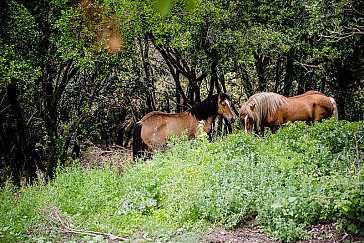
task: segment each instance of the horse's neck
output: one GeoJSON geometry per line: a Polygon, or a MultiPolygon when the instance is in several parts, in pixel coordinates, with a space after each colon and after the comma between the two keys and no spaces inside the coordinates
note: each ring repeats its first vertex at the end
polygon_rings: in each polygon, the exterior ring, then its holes
{"type": "Polygon", "coordinates": [[[211,97],[207,99],[206,99],[200,103],[194,106],[189,110],[191,114],[195,116],[199,121],[203,120],[207,121],[206,120],[210,118],[208,117],[215,116],[216,118],[217,114],[217,105],[214,104],[218,101],[213,101],[211,97]]]}
{"type": "Polygon", "coordinates": [[[178,114],[181,114],[180,118],[187,124],[188,123],[198,124],[200,120],[197,116],[192,113],[188,110],[189,111],[185,111],[181,113],[178,114]]]}

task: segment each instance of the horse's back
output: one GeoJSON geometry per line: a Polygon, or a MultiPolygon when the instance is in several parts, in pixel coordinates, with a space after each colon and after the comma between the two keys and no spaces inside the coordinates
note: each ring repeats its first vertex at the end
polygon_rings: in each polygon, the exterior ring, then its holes
{"type": "Polygon", "coordinates": [[[324,94],[318,91],[312,90],[308,90],[310,91],[306,91],[306,92],[299,95],[293,96],[294,97],[289,97],[290,99],[301,98],[305,96],[314,95],[321,95],[325,96],[324,94]]]}
{"type": "Polygon", "coordinates": [[[151,119],[159,119],[161,117],[165,117],[173,115],[173,113],[167,113],[159,111],[154,111],[150,112],[143,117],[139,122],[143,123],[144,122],[151,119]]]}
{"type": "Polygon", "coordinates": [[[310,93],[306,95],[302,95],[294,97],[289,98],[289,102],[291,109],[292,115],[301,113],[302,118],[299,120],[304,120],[304,116],[307,116],[307,120],[317,121],[321,121],[321,120],[332,116],[334,109],[333,105],[329,97],[326,96],[319,92],[315,91],[310,92],[310,93]]]}

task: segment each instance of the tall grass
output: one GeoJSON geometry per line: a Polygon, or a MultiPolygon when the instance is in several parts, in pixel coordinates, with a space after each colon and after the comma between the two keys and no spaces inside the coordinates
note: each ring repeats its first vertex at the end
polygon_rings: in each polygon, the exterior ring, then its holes
{"type": "MultiPolygon", "coordinates": [[[[6,241],[83,239],[87,241],[89,234],[63,235],[60,222],[49,217],[51,210],[59,209],[63,219],[71,228],[108,233],[134,239],[169,241],[197,241],[207,229],[219,226],[234,228],[244,223],[247,219],[255,217],[265,230],[278,239],[289,241],[309,237],[304,227],[323,221],[335,222],[339,227],[352,233],[364,233],[364,182],[363,161],[358,160],[363,152],[364,123],[349,123],[342,121],[329,120],[308,128],[302,123],[290,124],[279,130],[277,134],[268,134],[263,142],[256,136],[237,133],[210,143],[204,135],[190,141],[185,138],[172,138],[167,152],[155,154],[152,160],[140,161],[133,165],[125,166],[122,173],[117,172],[107,160],[103,169],[83,169],[76,162],[73,166],[58,169],[56,179],[46,184],[41,181],[31,186],[16,189],[10,184],[1,189],[0,196],[0,228],[0,241],[6,241]]],[[[101,240],[106,235],[96,236],[101,240]]]]}

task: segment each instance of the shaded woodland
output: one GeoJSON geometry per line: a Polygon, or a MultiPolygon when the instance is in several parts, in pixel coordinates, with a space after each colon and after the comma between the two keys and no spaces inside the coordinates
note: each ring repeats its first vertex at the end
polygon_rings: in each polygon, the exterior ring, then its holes
{"type": "Polygon", "coordinates": [[[134,123],[149,111],[182,112],[211,94],[223,91],[231,96],[237,108],[251,95],[260,91],[273,91],[289,97],[314,89],[335,98],[339,109],[339,119],[358,121],[364,118],[364,3],[360,1],[343,0],[285,1],[236,1],[211,0],[169,1],[170,9],[164,12],[155,7],[158,1],[74,0],[42,0],[38,1],[4,0],[0,9],[0,169],[0,182],[11,179],[16,183],[35,178],[38,172],[46,173],[47,177],[52,178],[56,167],[65,165],[69,159],[79,158],[90,146],[108,147],[113,146],[130,147],[134,123]]]}

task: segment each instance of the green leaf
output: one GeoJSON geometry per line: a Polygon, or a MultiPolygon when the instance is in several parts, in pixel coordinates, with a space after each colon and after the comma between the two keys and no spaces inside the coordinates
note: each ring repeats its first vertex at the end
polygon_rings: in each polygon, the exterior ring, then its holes
{"type": "Polygon", "coordinates": [[[95,240],[97,242],[101,242],[105,239],[104,238],[102,235],[98,235],[94,237],[93,236],[93,240],[95,240]]]}
{"type": "Polygon", "coordinates": [[[120,237],[110,234],[112,235],[109,236],[110,240],[116,240],[120,237]]]}
{"type": "Polygon", "coordinates": [[[296,200],[298,198],[294,197],[289,197],[288,200],[290,202],[292,202],[296,200]]]}
{"type": "Polygon", "coordinates": [[[274,203],[270,206],[274,209],[275,209],[283,207],[283,205],[279,202],[275,202],[277,203],[274,203]]]}
{"type": "Polygon", "coordinates": [[[155,4],[155,9],[161,14],[165,16],[166,15],[169,13],[170,13],[171,8],[173,0],[157,0],[155,4]]]}

